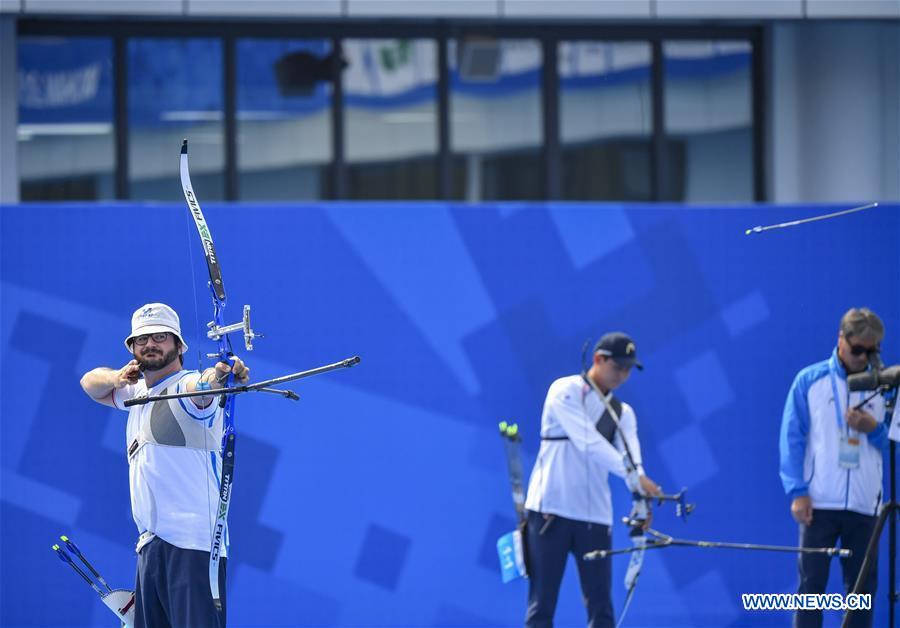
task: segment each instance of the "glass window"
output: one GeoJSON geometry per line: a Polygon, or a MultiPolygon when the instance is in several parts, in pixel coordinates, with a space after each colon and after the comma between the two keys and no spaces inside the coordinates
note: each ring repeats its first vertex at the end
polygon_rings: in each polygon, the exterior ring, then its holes
{"type": "Polygon", "coordinates": [[[468,40],[449,41],[448,60],[450,67],[450,134],[453,157],[453,198],[474,202],[484,200],[530,200],[543,198],[541,76],[542,54],[539,42],[535,40],[468,40]]]}
{"type": "Polygon", "coordinates": [[[347,196],[354,199],[427,199],[436,197],[437,111],[436,107],[437,49],[434,40],[416,39],[352,39],[343,41],[344,57],[348,64],[342,76],[345,99],[345,126],[347,177],[347,196]]]}
{"type": "Polygon", "coordinates": [[[578,42],[560,42],[558,53],[560,84],[560,138],[562,153],[562,198],[570,200],[652,200],[652,156],[651,49],[648,42],[578,42]]]}
{"type": "Polygon", "coordinates": [[[113,74],[113,47],[111,39],[77,38],[26,38],[18,40],[18,123],[17,134],[21,200],[91,200],[115,198],[114,175],[113,74]]]}
{"type": "Polygon", "coordinates": [[[248,200],[313,200],[328,198],[330,165],[332,157],[331,130],[332,65],[330,40],[281,40],[245,39],[237,41],[237,150],[240,198],[248,200]]]}
{"type": "Polygon", "coordinates": [[[665,113],[666,151],[662,195],[664,200],[696,202],[750,201],[754,199],[753,181],[752,46],[746,41],[672,41],[663,43],[665,87],[665,113]]]}
{"type": "Polygon", "coordinates": [[[145,200],[183,200],[178,171],[178,157],[183,137],[189,140],[192,185],[201,201],[224,199],[224,145],[223,120],[222,45],[219,39],[185,39],[129,39],[128,44],[128,80],[129,172],[130,198],[145,200]]]}

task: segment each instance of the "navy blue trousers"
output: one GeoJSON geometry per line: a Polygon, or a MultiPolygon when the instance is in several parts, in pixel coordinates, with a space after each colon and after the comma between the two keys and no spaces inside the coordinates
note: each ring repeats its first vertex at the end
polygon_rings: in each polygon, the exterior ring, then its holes
{"type": "Polygon", "coordinates": [[[553,516],[552,521],[544,528],[547,521],[541,513],[528,511],[527,539],[529,563],[529,603],[524,625],[529,628],[552,627],[560,587],[569,553],[575,556],[587,615],[589,628],[605,628],[615,626],[611,598],[611,558],[584,562],[582,557],[586,553],[594,550],[611,548],[610,526],[553,516]]]}
{"type": "Polygon", "coordinates": [[[220,560],[219,571],[219,585],[223,608],[220,613],[214,608],[209,581],[209,552],[182,549],[174,546],[157,537],[140,550],[137,567],[135,605],[135,628],[225,628],[225,559],[220,560]]]}
{"type": "MultiPolygon", "coordinates": [[[[843,510],[824,510],[814,509],[811,526],[800,525],[800,543],[802,547],[835,547],[840,539],[840,548],[851,549],[852,557],[840,559],[845,593],[852,591],[864,559],[867,546],[876,522],[876,517],[843,510]]],[[[798,562],[800,579],[798,593],[825,593],[832,557],[822,554],[800,554],[798,562]]],[[[797,628],[818,628],[822,626],[823,614],[821,610],[811,611],[797,611],[793,624],[797,628]]],[[[873,615],[871,611],[853,611],[849,625],[855,628],[867,628],[872,626],[873,615]]],[[[872,594],[873,608],[877,582],[877,560],[871,568],[862,593],[872,594]]]]}

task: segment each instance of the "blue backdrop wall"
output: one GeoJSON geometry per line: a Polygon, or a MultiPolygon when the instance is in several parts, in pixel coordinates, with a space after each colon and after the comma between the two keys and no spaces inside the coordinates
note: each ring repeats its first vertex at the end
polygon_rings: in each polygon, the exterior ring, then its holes
{"type": "MultiPolygon", "coordinates": [[[[244,302],[253,305],[254,326],[267,335],[247,358],[256,380],[361,354],[360,366],[296,384],[301,402],[249,395],[238,401],[236,482],[231,511],[232,560],[229,564],[229,618],[232,626],[510,626],[522,623],[526,584],[501,585],[494,543],[514,520],[497,421],[516,420],[523,428],[527,467],[534,459],[543,396],[552,379],[578,370],[582,341],[617,328],[633,334],[645,365],[620,392],[636,409],[647,471],[668,490],[686,486],[698,509],[686,525],[664,507],[657,511],[656,527],[689,538],[793,544],[798,536],[778,479],[777,435],[785,394],[797,369],[827,356],[835,343],[839,316],[852,305],[870,305],[886,321],[885,363],[900,358],[900,206],[885,206],[845,218],[747,237],[744,228],[828,212],[830,207],[706,207],[615,205],[369,204],[209,205],[204,208],[217,244],[234,319],[244,302]]],[[[129,358],[122,345],[133,309],[149,301],[165,301],[180,311],[193,365],[211,307],[196,234],[183,205],[32,205],[0,207],[0,412],[0,621],[5,626],[111,626],[109,613],[49,549],[60,533],[73,537],[112,583],[132,586],[136,530],[130,517],[123,413],[94,404],[79,390],[79,376],[96,365],[122,366],[129,358]]],[[[740,607],[740,592],[791,592],[796,582],[794,555],[675,548],[648,554],[626,626],[786,626],[788,614],[746,613],[740,607]]],[[[577,578],[568,570],[557,616],[559,625],[584,625],[577,578]]],[[[615,559],[615,603],[621,609],[625,559],[615,559]]],[[[624,515],[631,501],[616,481],[614,505],[624,515]]],[[[626,529],[617,526],[613,543],[628,543],[626,529]]]]}

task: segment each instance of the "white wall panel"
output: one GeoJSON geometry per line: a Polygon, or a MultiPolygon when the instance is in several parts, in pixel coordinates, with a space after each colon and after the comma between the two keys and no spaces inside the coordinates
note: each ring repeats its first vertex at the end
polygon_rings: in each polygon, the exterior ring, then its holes
{"type": "Polygon", "coordinates": [[[342,0],[187,0],[187,14],[194,16],[227,16],[266,17],[280,16],[289,17],[340,17],[342,13],[342,0]]]}
{"type": "Polygon", "coordinates": [[[541,17],[567,19],[576,18],[598,17],[615,18],[651,18],[651,0],[558,0],[554,1],[544,0],[505,0],[502,4],[503,17],[541,17]]]}
{"type": "Polygon", "coordinates": [[[806,17],[811,18],[900,18],[900,0],[807,0],[806,7],[806,17]]]}
{"type": "Polygon", "coordinates": [[[657,0],[655,17],[662,18],[765,18],[780,19],[803,18],[803,5],[802,0],[657,0]]]}
{"type": "Polygon", "coordinates": [[[482,18],[499,16],[499,5],[498,0],[347,0],[347,17],[407,17],[411,18],[420,17],[477,17],[482,18]]]}
{"type": "Polygon", "coordinates": [[[27,14],[38,13],[69,14],[79,15],[84,14],[95,15],[99,14],[114,15],[183,15],[184,4],[182,0],[80,0],[76,1],[68,0],[27,0],[23,5],[23,12],[27,14]]]}
{"type": "Polygon", "coordinates": [[[770,127],[768,131],[770,200],[778,203],[801,202],[840,202],[853,203],[871,200],[897,201],[900,197],[897,103],[898,85],[898,25],[894,23],[855,22],[851,23],[807,21],[777,25],[773,32],[770,82],[768,86],[770,127]]]}
{"type": "Polygon", "coordinates": [[[314,17],[497,18],[544,18],[575,19],[581,18],[674,19],[735,18],[766,19],[831,18],[858,19],[900,19],[900,0],[0,0],[0,12],[30,14],[187,16],[314,17]]]}

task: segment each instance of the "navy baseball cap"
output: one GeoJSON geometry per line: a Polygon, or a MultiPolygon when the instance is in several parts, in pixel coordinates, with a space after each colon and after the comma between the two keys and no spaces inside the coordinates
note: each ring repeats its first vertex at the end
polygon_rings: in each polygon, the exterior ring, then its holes
{"type": "Polygon", "coordinates": [[[640,370],[643,370],[643,364],[637,359],[636,352],[636,346],[631,337],[622,332],[610,332],[602,336],[595,346],[594,353],[598,353],[610,357],[623,366],[634,366],[640,370]]]}

